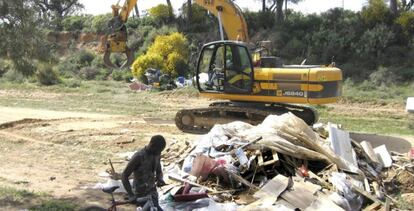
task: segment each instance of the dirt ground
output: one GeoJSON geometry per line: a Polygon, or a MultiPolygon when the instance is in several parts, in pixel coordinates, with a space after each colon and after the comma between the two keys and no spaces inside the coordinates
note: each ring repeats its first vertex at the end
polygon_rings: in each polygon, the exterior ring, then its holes
{"type": "MultiPolygon", "coordinates": [[[[153,134],[163,134],[167,139],[167,143],[175,140],[184,141],[192,141],[197,139],[196,135],[182,133],[177,129],[172,121],[154,118],[144,118],[135,116],[117,115],[110,115],[74,112],[62,112],[24,108],[0,107],[0,164],[1,168],[0,175],[0,185],[11,186],[17,188],[46,193],[58,198],[77,201],[83,206],[92,204],[107,205],[109,197],[100,191],[87,188],[92,187],[99,182],[105,182],[105,179],[97,175],[109,168],[108,159],[113,160],[116,171],[121,172],[126,163],[118,154],[133,151],[145,145],[153,134]]],[[[404,139],[414,143],[414,139],[410,137],[403,137],[404,139]]],[[[21,205],[12,209],[28,208],[21,205]]]]}
{"type": "Polygon", "coordinates": [[[108,159],[113,160],[116,171],[121,172],[126,163],[117,154],[136,150],[146,144],[152,135],[161,134],[165,136],[168,143],[175,140],[186,141],[192,141],[196,136],[180,132],[171,121],[166,121],[154,118],[148,118],[144,119],[132,116],[119,116],[95,114],[72,112],[59,112],[43,110],[12,108],[1,107],[2,113],[0,117],[0,165],[2,169],[0,173],[0,184],[28,190],[50,194],[57,198],[74,199],[87,204],[107,204],[109,197],[99,190],[91,190],[85,188],[94,186],[97,182],[105,182],[105,178],[101,178],[97,175],[109,168],[108,159]]]}

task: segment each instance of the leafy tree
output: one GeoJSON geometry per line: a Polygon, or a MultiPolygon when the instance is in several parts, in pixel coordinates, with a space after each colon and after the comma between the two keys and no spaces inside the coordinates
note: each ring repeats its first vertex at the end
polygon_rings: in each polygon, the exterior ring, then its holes
{"type": "MultiPolygon", "coordinates": [[[[213,21],[217,21],[215,17],[214,18],[210,18],[210,17],[205,9],[197,4],[191,4],[187,3],[183,4],[181,8],[181,18],[185,20],[186,26],[184,30],[183,28],[183,31],[191,33],[195,33],[202,32],[211,31],[210,24],[214,24],[214,26],[217,26],[217,23],[213,21]],[[191,6],[191,8],[188,7],[191,6]]],[[[191,2],[190,0],[188,1],[191,2]]]]}
{"type": "Polygon", "coordinates": [[[106,14],[94,16],[93,20],[92,18],[91,26],[94,32],[100,33],[104,33],[107,32],[108,28],[108,24],[109,22],[112,18],[112,14],[108,13],[106,14]]]}
{"type": "Polygon", "coordinates": [[[170,7],[164,4],[160,4],[156,6],[149,9],[149,14],[161,23],[167,23],[170,19],[170,7]]]}
{"type": "Polygon", "coordinates": [[[187,21],[189,22],[187,22],[190,26],[193,16],[193,9],[192,2],[191,0],[187,0],[186,9],[187,7],[187,21]]]}
{"type": "Polygon", "coordinates": [[[355,51],[363,60],[364,58],[365,66],[371,69],[376,68],[381,65],[387,65],[382,62],[387,61],[386,56],[387,58],[387,50],[391,45],[394,41],[396,35],[387,25],[381,24],[371,29],[367,30],[360,38],[359,42],[353,43],[355,51]]]}
{"type": "Polygon", "coordinates": [[[51,51],[45,38],[45,34],[37,27],[41,22],[41,20],[37,18],[33,0],[21,0],[17,1],[0,1],[0,37],[2,38],[2,42],[0,42],[0,57],[10,59],[13,63],[15,69],[25,75],[31,75],[35,72],[36,68],[33,64],[32,59],[48,60],[53,57],[50,56],[51,51]]]}
{"type": "Polygon", "coordinates": [[[87,28],[91,26],[91,22],[93,18],[93,16],[89,15],[77,15],[75,16],[69,16],[63,19],[62,23],[63,29],[63,30],[68,31],[81,31],[85,28],[87,28]]]}
{"type": "Polygon", "coordinates": [[[414,34],[414,12],[412,11],[406,11],[408,12],[404,12],[400,13],[399,17],[397,17],[396,22],[396,23],[402,27],[404,31],[410,34],[414,34]]]}
{"type": "Polygon", "coordinates": [[[57,30],[61,30],[63,29],[62,22],[64,18],[72,14],[76,11],[84,7],[83,6],[79,1],[80,0],[33,0],[35,5],[39,8],[44,18],[49,18],[52,22],[52,26],[57,30]]]}
{"type": "Polygon", "coordinates": [[[168,10],[169,18],[171,21],[174,17],[173,8],[170,0],[166,0],[167,6],[168,4],[168,10]]]}
{"type": "Polygon", "coordinates": [[[362,12],[362,17],[365,22],[371,25],[373,25],[381,23],[390,23],[391,17],[391,13],[386,4],[383,0],[369,0],[368,2],[368,6],[363,7],[362,12]]]}
{"type": "Polygon", "coordinates": [[[401,0],[401,7],[402,11],[409,11],[413,9],[414,5],[414,0],[401,0]]]}
{"type": "Polygon", "coordinates": [[[276,18],[277,22],[281,22],[287,17],[288,11],[287,6],[289,1],[290,2],[296,4],[303,0],[257,0],[255,1],[260,1],[262,5],[262,9],[261,12],[267,12],[276,13],[276,18]],[[283,5],[285,8],[285,12],[283,12],[283,5]],[[270,6],[266,6],[269,4],[270,4],[270,6]]]}

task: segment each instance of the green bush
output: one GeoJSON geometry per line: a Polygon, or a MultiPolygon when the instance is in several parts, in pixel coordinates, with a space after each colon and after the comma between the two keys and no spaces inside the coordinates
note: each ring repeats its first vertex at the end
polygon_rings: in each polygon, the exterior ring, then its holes
{"type": "Polygon", "coordinates": [[[87,50],[81,50],[71,54],[62,61],[57,65],[57,69],[62,76],[62,77],[66,78],[77,77],[81,77],[81,78],[85,77],[84,72],[82,74],[80,71],[82,68],[87,67],[93,66],[97,68],[101,68],[104,67],[102,58],[87,50]]]}
{"type": "Polygon", "coordinates": [[[137,50],[142,46],[144,41],[143,36],[139,33],[134,32],[136,31],[131,32],[131,30],[128,37],[128,42],[127,44],[132,51],[136,51],[137,50]]]}
{"type": "Polygon", "coordinates": [[[71,61],[66,60],[58,64],[57,67],[56,67],[62,77],[67,78],[69,78],[77,76],[79,73],[79,65],[71,61]]]}
{"type": "Polygon", "coordinates": [[[0,77],[1,77],[7,72],[11,69],[12,66],[10,62],[6,60],[0,59],[0,77]]]}
{"type": "Polygon", "coordinates": [[[94,67],[103,68],[105,68],[106,67],[103,60],[103,56],[101,55],[97,55],[99,56],[95,56],[95,57],[91,63],[90,65],[94,67]]]}
{"type": "Polygon", "coordinates": [[[91,26],[92,30],[97,33],[103,33],[107,32],[107,29],[108,23],[112,18],[112,14],[108,13],[108,14],[94,16],[93,20],[92,18],[91,26]]]}
{"type": "Polygon", "coordinates": [[[112,72],[112,79],[116,81],[122,81],[129,82],[133,79],[133,75],[132,75],[131,71],[125,70],[116,70],[112,72]]]}
{"type": "Polygon", "coordinates": [[[81,86],[82,82],[81,80],[73,79],[65,79],[67,80],[63,80],[63,85],[70,88],[77,88],[81,86]]]}
{"type": "Polygon", "coordinates": [[[11,69],[7,71],[3,76],[3,77],[6,81],[18,83],[23,83],[25,79],[25,77],[21,72],[14,69],[11,69]]]}
{"type": "Polygon", "coordinates": [[[88,67],[84,67],[80,69],[79,75],[82,79],[89,80],[94,80],[99,73],[100,75],[100,69],[99,69],[95,67],[87,66],[88,67]]]}
{"type": "Polygon", "coordinates": [[[54,69],[52,65],[48,64],[39,64],[38,67],[37,71],[35,75],[39,83],[46,86],[58,84],[60,81],[58,72],[54,69]]]}
{"type": "Polygon", "coordinates": [[[89,21],[92,17],[91,15],[77,15],[75,16],[69,16],[63,19],[62,23],[64,31],[82,31],[84,27],[85,22],[89,21]]]}
{"type": "Polygon", "coordinates": [[[110,75],[112,71],[109,69],[105,68],[101,68],[99,72],[96,76],[96,79],[99,80],[107,80],[108,76],[110,75]]]}
{"type": "Polygon", "coordinates": [[[369,76],[371,83],[375,85],[376,86],[390,86],[395,85],[398,81],[398,77],[391,71],[387,68],[381,67],[376,71],[370,74],[369,76]]]}
{"type": "Polygon", "coordinates": [[[82,50],[77,53],[77,62],[82,66],[86,66],[90,65],[95,58],[95,54],[90,51],[84,50],[82,50]]]}
{"type": "Polygon", "coordinates": [[[36,67],[33,60],[25,58],[21,58],[20,60],[14,60],[13,63],[13,68],[17,71],[23,74],[23,76],[32,76],[36,71],[36,67]]]}

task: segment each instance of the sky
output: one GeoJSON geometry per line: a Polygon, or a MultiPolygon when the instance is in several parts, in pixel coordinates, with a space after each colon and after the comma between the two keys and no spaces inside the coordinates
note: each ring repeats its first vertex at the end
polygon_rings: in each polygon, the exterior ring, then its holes
{"type": "MultiPolygon", "coordinates": [[[[291,4],[287,6],[289,7],[307,14],[312,13],[319,13],[335,7],[344,7],[346,9],[357,11],[360,10],[366,4],[367,0],[304,0],[297,5],[291,4]]],[[[116,3],[118,0],[79,0],[85,7],[82,13],[97,15],[98,14],[111,13],[111,5],[116,3]]],[[[238,0],[234,1],[242,8],[247,8],[250,10],[255,11],[260,10],[261,6],[260,2],[255,1],[253,5],[252,2],[253,0],[238,0]]],[[[166,0],[138,0],[138,6],[140,11],[148,9],[161,3],[166,3],[166,0]]],[[[181,6],[185,0],[171,0],[174,8],[177,11],[181,6]]],[[[121,0],[121,5],[126,0],[121,0]]]]}

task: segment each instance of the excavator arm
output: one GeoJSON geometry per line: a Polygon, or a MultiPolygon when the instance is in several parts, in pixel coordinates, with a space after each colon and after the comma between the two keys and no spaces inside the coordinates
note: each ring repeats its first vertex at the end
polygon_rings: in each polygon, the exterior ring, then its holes
{"type": "Polygon", "coordinates": [[[226,33],[228,39],[231,40],[247,42],[249,41],[248,31],[246,22],[243,16],[240,8],[230,0],[195,0],[195,3],[206,9],[219,19],[226,33]]]}
{"type": "MultiPolygon", "coordinates": [[[[130,12],[135,8],[133,7],[137,4],[137,0],[126,0],[124,3],[124,4],[121,9],[121,13],[120,11],[119,16],[121,18],[122,22],[126,23],[130,14],[130,12]]],[[[119,0],[118,3],[117,5],[119,5],[119,0]]]]}
{"type": "Polygon", "coordinates": [[[117,4],[112,5],[112,13],[113,17],[108,24],[108,31],[107,33],[102,41],[102,46],[104,53],[104,62],[107,67],[112,68],[118,68],[127,67],[131,65],[134,59],[133,56],[133,52],[128,48],[127,44],[127,29],[125,25],[131,12],[135,8],[133,7],[137,4],[137,0],[125,0],[123,6],[120,6],[120,0],[118,0],[117,4]],[[122,64],[118,65],[113,64],[110,58],[111,53],[124,53],[128,59],[122,64]]]}

